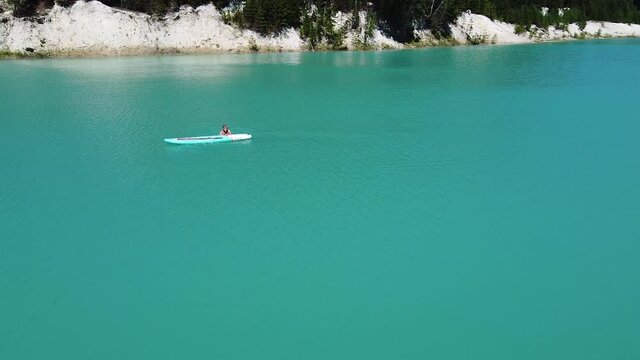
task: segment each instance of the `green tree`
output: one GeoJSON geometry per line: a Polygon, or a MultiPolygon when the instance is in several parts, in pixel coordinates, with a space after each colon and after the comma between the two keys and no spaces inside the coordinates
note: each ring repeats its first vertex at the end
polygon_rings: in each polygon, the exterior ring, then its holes
{"type": "Polygon", "coordinates": [[[35,13],[37,5],[37,1],[27,0],[8,0],[7,3],[13,7],[13,14],[18,17],[31,16],[35,13]]]}

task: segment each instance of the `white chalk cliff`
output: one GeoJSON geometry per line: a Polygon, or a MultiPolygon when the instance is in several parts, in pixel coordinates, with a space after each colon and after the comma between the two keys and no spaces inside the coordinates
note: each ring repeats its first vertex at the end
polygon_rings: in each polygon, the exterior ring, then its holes
{"type": "MultiPolygon", "coordinates": [[[[295,29],[289,29],[276,36],[265,36],[224,23],[221,13],[212,5],[201,6],[195,9],[188,6],[181,7],[179,11],[157,18],[146,14],[108,7],[97,1],[79,1],[68,9],[56,5],[42,16],[31,18],[15,18],[9,10],[0,14],[0,50],[15,52],[35,51],[61,55],[106,55],[185,52],[244,51],[259,49],[263,51],[295,51],[307,49],[307,45],[295,29]]],[[[599,22],[588,22],[584,30],[572,23],[564,29],[536,29],[516,35],[514,25],[492,20],[484,16],[467,12],[462,14],[451,27],[453,37],[458,43],[483,42],[502,44],[567,39],[578,37],[617,37],[640,36],[640,25],[599,22]]],[[[376,30],[370,44],[375,48],[399,48],[403,46],[376,30]]],[[[428,42],[433,39],[429,31],[417,31],[415,35],[428,42]]],[[[354,37],[359,35],[355,30],[346,35],[345,44],[350,48],[354,37]]],[[[336,17],[336,27],[347,15],[339,13],[336,17]]]]}

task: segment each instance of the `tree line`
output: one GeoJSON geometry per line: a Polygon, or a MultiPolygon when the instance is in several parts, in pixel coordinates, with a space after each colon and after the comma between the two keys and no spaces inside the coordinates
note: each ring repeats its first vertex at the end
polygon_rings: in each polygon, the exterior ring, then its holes
{"type": "Polygon", "coordinates": [[[458,7],[466,8],[475,13],[486,15],[491,18],[515,24],[545,26],[560,22],[569,23],[589,20],[619,22],[624,23],[633,23],[640,22],[640,13],[638,9],[640,5],[640,0],[458,0],[458,7]],[[543,6],[550,9],[545,17],[540,10],[543,6]]]}
{"type": "MultiPolygon", "coordinates": [[[[378,27],[398,41],[403,42],[413,41],[415,28],[431,29],[434,35],[445,37],[450,34],[449,25],[464,11],[469,10],[474,13],[485,15],[491,18],[524,26],[536,25],[542,27],[591,20],[630,23],[640,23],[640,0],[368,0],[175,0],[101,0],[105,5],[158,15],[177,10],[182,5],[198,6],[212,3],[219,9],[227,8],[234,9],[223,14],[226,21],[232,22],[241,27],[251,29],[263,34],[272,34],[291,27],[308,32],[322,33],[330,27],[330,18],[338,11],[353,13],[360,11],[366,11],[373,14],[378,27]],[[549,9],[545,16],[541,10],[542,6],[549,9]]],[[[55,2],[62,6],[71,6],[76,0],[7,0],[13,7],[15,16],[31,16],[39,9],[51,7],[55,2]]]]}

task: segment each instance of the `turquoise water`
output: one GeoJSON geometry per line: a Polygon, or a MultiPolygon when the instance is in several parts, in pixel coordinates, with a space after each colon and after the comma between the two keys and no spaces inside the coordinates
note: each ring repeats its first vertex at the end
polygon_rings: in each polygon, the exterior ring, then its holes
{"type": "Polygon", "coordinates": [[[462,47],[392,52],[317,53],[0,61],[0,285],[0,359],[640,359],[640,193],[639,40],[606,40],[523,46],[462,47]],[[162,138],[214,134],[224,122],[236,133],[249,132],[255,137],[248,142],[202,146],[165,145],[162,138]]]}

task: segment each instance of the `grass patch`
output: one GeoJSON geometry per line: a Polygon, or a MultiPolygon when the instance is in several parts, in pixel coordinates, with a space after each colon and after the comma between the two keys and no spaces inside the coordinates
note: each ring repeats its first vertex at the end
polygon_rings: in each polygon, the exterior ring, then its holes
{"type": "Polygon", "coordinates": [[[436,47],[449,47],[456,46],[460,45],[460,42],[451,36],[446,37],[438,37],[440,38],[432,37],[418,39],[412,42],[405,44],[411,48],[436,47]]]}
{"type": "Polygon", "coordinates": [[[0,59],[40,59],[47,58],[51,57],[51,54],[47,52],[14,52],[6,50],[0,50],[0,59]]]}
{"type": "Polygon", "coordinates": [[[353,49],[356,50],[364,51],[371,50],[375,50],[376,48],[374,45],[368,42],[362,41],[359,39],[355,38],[352,42],[353,49]]]}

